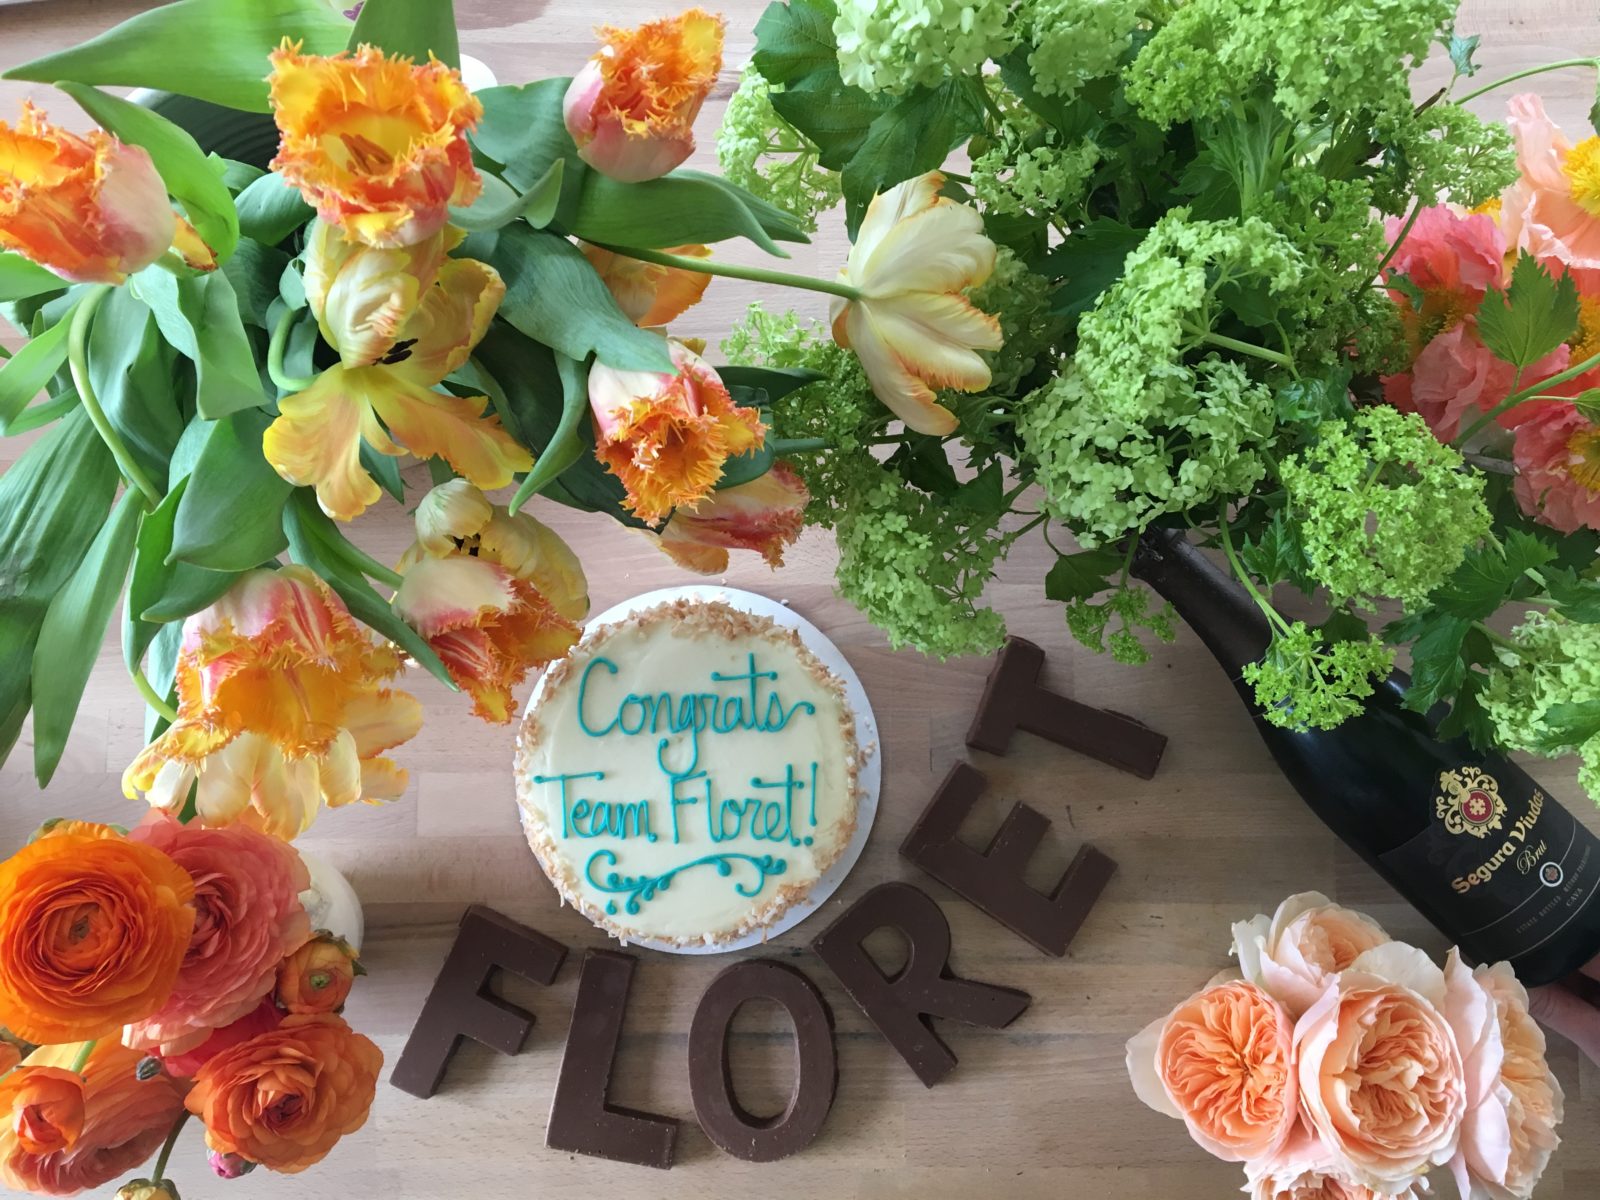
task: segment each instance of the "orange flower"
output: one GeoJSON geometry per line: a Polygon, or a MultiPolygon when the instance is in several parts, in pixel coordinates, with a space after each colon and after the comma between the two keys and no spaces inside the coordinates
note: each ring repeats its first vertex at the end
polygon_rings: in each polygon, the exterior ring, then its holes
{"type": "Polygon", "coordinates": [[[119,839],[66,833],[32,842],[0,865],[0,1022],[20,1037],[39,1045],[103,1038],[161,1006],[173,988],[194,927],[194,884],[188,873],[155,848],[119,839]]]}
{"type": "Polygon", "coordinates": [[[370,638],[328,586],[308,568],[296,566],[247,572],[219,602],[186,620],[177,669],[180,719],[139,754],[123,774],[124,791],[131,799],[142,792],[153,806],[178,811],[197,782],[197,818],[209,828],[240,821],[288,841],[309,827],[324,802],[331,807],[397,798],[406,787],[406,773],[380,753],[409,739],[420,729],[421,708],[412,696],[383,686],[403,668],[399,652],[370,638]]]}
{"type": "Polygon", "coordinates": [[[598,362],[589,370],[589,399],[595,422],[598,459],[621,480],[628,495],[623,503],[644,521],[657,521],[667,516],[675,506],[697,502],[712,491],[728,458],[761,447],[765,432],[756,410],[737,406],[714,369],[681,342],[669,340],[670,353],[678,371],[670,374],[619,370],[598,362]]]}
{"type": "Polygon", "coordinates": [[[234,1153],[277,1172],[298,1173],[324,1158],[342,1136],[360,1128],[367,1120],[383,1058],[376,1045],[331,1014],[289,1015],[279,1027],[219,1053],[202,1067],[186,1102],[189,1111],[204,1120],[208,1148],[223,1154],[234,1153]]]}
{"type": "Polygon", "coordinates": [[[15,250],[66,279],[77,282],[119,284],[129,275],[156,261],[171,245],[179,227],[164,184],[146,150],[122,143],[99,129],[86,139],[48,123],[43,112],[25,101],[21,121],[14,127],[0,120],[0,248],[15,250]]]}
{"type": "Polygon", "coordinates": [[[0,1040],[0,1075],[10,1071],[20,1063],[23,1056],[21,1048],[14,1042],[7,1040],[0,1040]]]}
{"type": "Polygon", "coordinates": [[[330,57],[303,54],[286,40],[271,56],[270,96],[282,139],[273,167],[317,209],[320,217],[368,246],[393,247],[414,244],[439,231],[447,222],[449,205],[469,205],[481,191],[481,181],[473,165],[467,135],[483,115],[481,104],[469,93],[458,72],[433,59],[421,67],[404,57],[389,58],[372,45],[330,57]]]}
{"type": "Polygon", "coordinates": [[[73,1071],[47,1066],[20,1067],[0,1080],[0,1119],[16,1139],[17,1146],[30,1155],[46,1155],[70,1149],[81,1134],[85,1117],[85,1086],[83,1078],[73,1071]]]}
{"type": "Polygon", "coordinates": [[[767,473],[747,483],[718,490],[696,504],[677,507],[660,535],[659,546],[682,567],[705,574],[719,574],[729,569],[729,549],[757,550],[772,568],[782,566],[784,550],[798,538],[804,523],[804,510],[810,496],[802,480],[787,463],[776,462],[767,473]]]}
{"type": "MultiPolygon", "coordinates": [[[[162,1071],[142,1081],[135,1070],[143,1056],[109,1039],[98,1042],[83,1070],[83,1126],[71,1146],[40,1154],[28,1151],[12,1125],[0,1129],[0,1179],[10,1188],[37,1194],[65,1196],[106,1184],[148,1160],[163,1142],[183,1108],[183,1085],[162,1071]]],[[[79,1048],[75,1044],[36,1049],[22,1069],[68,1067],[79,1048]]]]}
{"type": "MultiPolygon", "coordinates": [[[[582,244],[582,250],[628,318],[643,327],[665,326],[702,299],[712,277],[703,273],[646,262],[620,255],[594,245],[582,244]]],[[[664,253],[693,258],[709,258],[712,252],[706,245],[695,244],[671,247],[664,253]]]]}
{"type": "Polygon", "coordinates": [[[675,17],[650,22],[631,30],[605,26],[596,32],[604,44],[573,80],[564,98],[564,120],[583,160],[607,176],[629,183],[659,178],[686,160],[694,149],[693,124],[721,68],[724,19],[694,8],[675,17]]]}
{"type": "Polygon", "coordinates": [[[278,971],[276,997],[279,1004],[290,1014],[338,1012],[343,1008],[356,976],[364,972],[359,963],[359,954],[347,941],[330,934],[323,934],[304,945],[282,963],[278,971]]]}

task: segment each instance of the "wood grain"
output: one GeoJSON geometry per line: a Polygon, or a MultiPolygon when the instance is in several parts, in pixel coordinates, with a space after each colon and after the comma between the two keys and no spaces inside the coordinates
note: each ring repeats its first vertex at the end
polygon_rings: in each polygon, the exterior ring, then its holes
{"type": "MultiPolygon", "coordinates": [[[[1093,840],[1121,869],[1064,960],[1050,960],[899,860],[895,850],[961,745],[987,664],[897,652],[831,589],[835,552],[827,536],[807,535],[780,573],[741,562],[726,580],[786,600],[832,635],[863,678],[882,724],[886,772],[878,829],[831,913],[878,881],[906,877],[939,898],[953,926],[957,970],[1032,992],[1034,1006],[1006,1032],[946,1031],[962,1062],[949,1081],[928,1092],[867,1025],[806,945],[828,914],[775,942],[768,952],[800,965],[821,987],[836,1012],[842,1081],[830,1124],[811,1151],[779,1165],[742,1165],[714,1149],[693,1124],[683,1061],[692,1006],[722,962],[644,954],[627,1017],[616,1102],[683,1117],[678,1168],[666,1176],[547,1151],[542,1136],[576,979],[577,953],[548,991],[509,983],[505,991],[539,1018],[528,1048],[514,1059],[466,1048],[437,1097],[422,1103],[383,1083],[370,1123],[311,1174],[221,1185],[241,1196],[529,1197],[781,1194],[866,1199],[1004,1194],[1017,1200],[1099,1196],[1201,1200],[1236,1194],[1238,1170],[1208,1159],[1172,1124],[1135,1101],[1123,1070],[1123,1041],[1225,965],[1229,924],[1310,887],[1367,910],[1396,934],[1442,950],[1440,939],[1303,808],[1270,762],[1222,675],[1188,632],[1144,669],[1124,669],[1075,647],[1040,586],[1050,556],[1039,541],[1017,546],[990,593],[1014,631],[1047,647],[1054,687],[1138,716],[1173,739],[1158,778],[1145,784],[1024,735],[1008,757],[971,756],[992,779],[973,838],[985,837],[1011,802],[1024,798],[1055,822],[1038,866],[1041,879],[1061,870],[1081,840],[1093,840]]],[[[303,843],[346,871],[367,905],[369,977],[357,988],[348,1016],[395,1060],[465,904],[483,901],[581,950],[605,941],[557,900],[518,834],[510,773],[513,731],[474,722],[460,699],[420,675],[409,683],[428,711],[424,732],[399,754],[412,773],[407,796],[386,808],[326,814],[303,843]]],[[[0,847],[15,847],[42,818],[65,813],[131,822],[139,811],[120,795],[119,772],[140,746],[142,711],[112,637],[104,647],[56,783],[40,794],[30,775],[28,736],[0,774],[0,847]]],[[[671,10],[663,1],[609,0],[602,4],[461,0],[462,46],[509,82],[573,71],[589,50],[596,19],[628,23],[671,10]]],[[[1485,79],[1600,46],[1594,0],[1468,0],[1459,26],[1484,35],[1485,79]]],[[[686,580],[643,539],[607,521],[541,503],[538,511],[583,554],[597,609],[649,588],[686,580]]],[[[1600,1195],[1600,1079],[1564,1040],[1552,1039],[1552,1055],[1568,1097],[1566,1139],[1537,1195],[1543,1200],[1600,1195]]],[[[85,38],[145,5],[127,0],[52,0],[0,10],[0,64],[12,64],[85,38]]],[[[787,1088],[778,1017],[753,1010],[739,1021],[740,1085],[748,1107],[776,1109],[787,1088]]],[[[685,329],[716,340],[734,323],[755,289],[720,281],[685,329]]],[[[1538,81],[1557,119],[1576,130],[1593,96],[1593,75],[1570,71],[1538,81]]],[[[394,560],[410,537],[406,514],[389,502],[355,526],[355,536],[381,559],[394,560]]],[[[719,93],[724,99],[749,52],[760,0],[729,0],[729,56],[719,93]]],[[[843,235],[833,227],[795,255],[796,269],[832,273],[843,254],[843,235]]],[[[173,1172],[188,1196],[210,1193],[197,1135],[181,1142],[173,1172]]],[[[29,96],[71,119],[74,106],[42,85],[0,84],[0,113],[29,96]]],[[[1542,779],[1600,829],[1576,788],[1572,764],[1539,767],[1542,779]]],[[[1447,75],[1435,61],[1417,79],[1422,94],[1447,75]]],[[[701,120],[707,142],[722,107],[719,98],[701,120]]],[[[0,443],[0,466],[20,453],[22,440],[0,443]]],[[[1492,115],[1503,96],[1479,102],[1492,115]]]]}

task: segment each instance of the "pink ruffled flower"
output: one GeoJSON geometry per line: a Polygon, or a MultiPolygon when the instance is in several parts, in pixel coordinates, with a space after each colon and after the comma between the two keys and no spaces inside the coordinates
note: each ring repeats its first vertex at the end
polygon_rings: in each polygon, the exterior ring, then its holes
{"type": "Polygon", "coordinates": [[[1553,258],[1577,269],[1600,269],[1600,138],[1591,137],[1575,147],[1549,118],[1538,94],[1521,94],[1510,100],[1508,121],[1515,143],[1521,177],[1503,196],[1501,221],[1509,247],[1542,258],[1553,258]]]}
{"type": "Polygon", "coordinates": [[[130,1047],[176,1054],[202,1044],[214,1030],[243,1017],[273,990],[280,962],[308,940],[312,930],[298,894],[310,886],[309,874],[298,854],[282,841],[242,825],[214,829],[181,824],[164,811],[152,810],[128,836],[164,852],[194,879],[196,918],[193,935],[174,991],[158,1013],[125,1028],[124,1042],[130,1047]]]}
{"type": "Polygon", "coordinates": [[[1469,970],[1452,949],[1446,967],[1447,993],[1445,1013],[1456,1033],[1463,1058],[1468,1105],[1459,1150],[1449,1165],[1462,1195],[1487,1200],[1529,1200],[1560,1140],[1555,1131],[1563,1117],[1564,1094],[1545,1058],[1545,1036],[1530,1014],[1527,994],[1507,962],[1469,970]]]}
{"type": "Polygon", "coordinates": [[[282,1023],[285,1013],[270,999],[266,999],[239,1019],[224,1027],[217,1029],[199,1045],[183,1053],[164,1056],[163,1061],[169,1073],[177,1078],[191,1079],[215,1055],[236,1045],[277,1028],[282,1023]]]}
{"type": "Polygon", "coordinates": [[[1585,526],[1600,530],[1600,428],[1584,418],[1572,404],[1554,402],[1530,406],[1537,410],[1517,425],[1512,457],[1516,468],[1515,495],[1522,510],[1537,520],[1567,534],[1585,526]]]}
{"type": "Polygon", "coordinates": [[[1298,1017],[1324,994],[1330,981],[1366,951],[1392,940],[1382,927],[1364,915],[1333,903],[1321,893],[1309,892],[1287,898],[1270,918],[1263,914],[1233,926],[1234,948],[1244,977],[1262,987],[1286,1008],[1292,1017],[1298,1017]]]}
{"type": "MultiPolygon", "coordinates": [[[[1488,214],[1466,212],[1452,205],[1438,205],[1423,209],[1387,269],[1386,277],[1404,276],[1427,297],[1457,298],[1463,312],[1473,310],[1490,287],[1501,284],[1507,245],[1502,230],[1488,214]]],[[[1400,218],[1389,218],[1384,229],[1391,243],[1398,236],[1404,223],[1400,218]]],[[[1391,293],[1398,302],[1407,303],[1405,295],[1397,291],[1391,293]]]]}
{"type": "MultiPolygon", "coordinates": [[[[1402,396],[1388,391],[1385,396],[1404,411],[1417,411],[1441,441],[1452,441],[1483,412],[1487,412],[1510,395],[1517,375],[1514,367],[1493,355],[1477,336],[1475,320],[1469,318],[1430,340],[1413,363],[1406,403],[1398,403],[1402,396]]],[[[1566,369],[1571,351],[1564,344],[1524,371],[1523,386],[1566,369]]],[[[1520,405],[1497,418],[1507,428],[1531,416],[1534,406],[1520,405]]]]}

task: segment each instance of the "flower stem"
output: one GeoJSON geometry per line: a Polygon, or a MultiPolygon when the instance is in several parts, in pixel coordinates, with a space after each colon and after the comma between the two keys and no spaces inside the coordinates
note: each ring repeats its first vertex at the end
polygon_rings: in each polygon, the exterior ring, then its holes
{"type": "Polygon", "coordinates": [[[1288,626],[1276,609],[1257,587],[1237,555],[1232,542],[1230,528],[1226,520],[1219,520],[1220,543],[1231,569],[1255,602],[1277,630],[1288,632],[1288,626]]]}
{"type": "Polygon", "coordinates": [[[1414,203],[1411,213],[1397,233],[1397,235],[1378,264],[1373,276],[1381,282],[1383,273],[1396,254],[1418,220],[1424,204],[1419,200],[1414,203]]]}
{"type": "Polygon", "coordinates": [[[152,1181],[158,1184],[163,1181],[165,1170],[177,1140],[191,1114],[186,1111],[180,1115],[169,1133],[158,1157],[151,1177],[152,1181]]]}
{"type": "Polygon", "coordinates": [[[95,312],[112,289],[108,284],[92,288],[79,303],[72,316],[68,336],[68,358],[70,373],[80,400],[96,431],[111,453],[123,477],[145,496],[147,509],[153,509],[161,503],[162,496],[138,462],[134,459],[104,413],[90,379],[87,358],[87,341],[95,312]]]}
{"type": "Polygon", "coordinates": [[[1507,398],[1484,413],[1464,432],[1457,437],[1455,443],[1458,447],[1464,445],[1478,432],[1502,413],[1530,399],[1538,398],[1542,390],[1571,380],[1600,364],[1600,353],[1596,353],[1578,364],[1562,372],[1539,381],[1526,388],[1513,392],[1507,398]]]}
{"type": "Polygon", "coordinates": [[[603,249],[622,256],[667,267],[705,274],[739,279],[831,294],[850,300],[860,300],[862,296],[859,290],[842,283],[820,280],[807,276],[761,268],[675,255],[659,251],[596,243],[603,249]]]}
{"type": "Polygon", "coordinates": [[[1476,630],[1482,634],[1492,643],[1498,646],[1520,653],[1522,649],[1515,642],[1494,630],[1480,621],[1474,623],[1476,630]]]}
{"type": "Polygon", "coordinates": [[[130,676],[148,706],[171,723],[176,723],[179,719],[179,713],[157,692],[137,663],[129,666],[130,676]]]}
{"type": "Polygon", "coordinates": [[[1600,58],[1575,58],[1545,64],[1525,69],[1499,79],[1456,99],[1454,103],[1463,104],[1503,86],[1538,74],[1575,67],[1588,67],[1600,69],[1600,58]]]}
{"type": "Polygon", "coordinates": [[[272,333],[268,348],[267,365],[269,377],[280,390],[287,393],[304,391],[315,382],[314,378],[302,378],[287,375],[284,365],[284,357],[289,331],[294,321],[295,313],[290,311],[284,313],[272,333]]]}
{"type": "Polygon", "coordinates": [[[829,448],[834,444],[825,438],[813,437],[809,438],[772,438],[768,444],[775,455],[810,452],[829,448]]]}
{"type": "Polygon", "coordinates": [[[69,1069],[74,1074],[82,1074],[87,1062],[97,1043],[96,1039],[83,1042],[69,1069]]]}
{"type": "Polygon", "coordinates": [[[1287,367],[1292,366],[1292,360],[1285,354],[1251,343],[1245,342],[1212,332],[1199,332],[1200,341],[1279,364],[1287,367]]]}

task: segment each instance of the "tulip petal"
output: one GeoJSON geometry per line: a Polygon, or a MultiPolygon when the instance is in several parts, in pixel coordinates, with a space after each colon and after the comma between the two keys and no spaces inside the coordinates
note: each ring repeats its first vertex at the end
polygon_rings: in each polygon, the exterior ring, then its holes
{"type": "Polygon", "coordinates": [[[958,423],[953,413],[939,404],[932,389],[912,372],[904,362],[879,340],[862,303],[855,303],[843,314],[850,348],[854,349],[867,374],[875,395],[913,431],[942,437],[956,431],[958,423]]]}
{"type": "Polygon", "coordinates": [[[975,392],[987,386],[992,378],[989,364],[975,352],[976,348],[997,349],[1001,340],[997,321],[973,307],[959,296],[923,293],[905,296],[891,302],[861,301],[865,317],[877,339],[912,371],[933,387],[975,392]]]}
{"type": "Polygon", "coordinates": [[[353,738],[360,758],[367,761],[383,751],[408,741],[419,732],[423,719],[422,705],[409,693],[384,689],[374,689],[352,696],[344,711],[344,727],[353,738]]]}
{"type": "Polygon", "coordinates": [[[355,739],[348,729],[342,729],[329,747],[317,760],[319,786],[323,801],[330,808],[342,807],[362,799],[360,759],[355,739]]]}
{"type": "Polygon", "coordinates": [[[511,513],[504,509],[496,509],[480,535],[478,554],[489,561],[500,563],[518,577],[527,580],[567,620],[582,621],[589,609],[587,581],[579,558],[556,532],[526,513],[511,513]]]}
{"type": "Polygon", "coordinates": [[[399,799],[404,793],[408,785],[408,772],[386,757],[372,758],[361,761],[361,788],[363,801],[368,802],[399,799]]]}
{"type": "Polygon", "coordinates": [[[436,284],[423,293],[420,304],[404,328],[402,338],[410,344],[407,354],[392,365],[394,373],[429,388],[463,365],[488,328],[506,291],[502,277],[489,265],[472,259],[450,259],[441,267],[436,284]]]}
{"type": "Polygon", "coordinates": [[[510,611],[516,601],[513,585],[514,576],[505,568],[478,558],[464,555],[427,559],[415,564],[404,577],[393,601],[395,613],[425,638],[431,639],[441,633],[476,623],[485,613],[510,611]]]}
{"type": "Polygon", "coordinates": [[[941,172],[933,171],[905,181],[874,197],[861,223],[848,260],[851,276],[861,278],[858,267],[873,258],[879,246],[898,224],[913,215],[927,210],[937,203],[946,179],[941,172]]]}
{"type": "Polygon", "coordinates": [[[982,218],[974,209],[942,197],[933,206],[913,214],[893,228],[881,239],[857,280],[869,298],[896,295],[903,292],[955,292],[981,283],[991,275],[998,254],[995,244],[984,234],[982,218]]]}
{"type": "Polygon", "coordinates": [[[263,435],[263,454],[279,475],[294,484],[315,486],[319,503],[328,514],[340,520],[352,520],[378,499],[381,491],[360,463],[362,432],[374,426],[368,406],[359,396],[359,379],[345,368],[338,365],[323,373],[309,389],[281,399],[280,413],[263,435]]]}
{"type": "Polygon", "coordinates": [[[451,479],[432,488],[418,505],[415,516],[419,545],[430,554],[441,556],[459,549],[464,541],[481,533],[495,515],[495,508],[479,489],[465,479],[451,479]]]}
{"type": "Polygon", "coordinates": [[[516,472],[531,469],[533,457],[500,426],[497,416],[484,415],[489,402],[483,397],[464,398],[437,393],[399,378],[390,370],[369,379],[367,397],[397,442],[418,458],[442,457],[457,473],[481,489],[490,490],[508,485],[516,472]]]}

